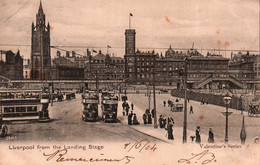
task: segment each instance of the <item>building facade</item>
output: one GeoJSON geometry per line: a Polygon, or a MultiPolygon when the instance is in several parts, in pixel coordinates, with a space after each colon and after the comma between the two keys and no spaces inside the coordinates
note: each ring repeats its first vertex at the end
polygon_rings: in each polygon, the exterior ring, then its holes
{"type": "Polygon", "coordinates": [[[23,79],[23,59],[21,56],[19,50],[15,55],[12,51],[8,50],[10,51],[1,51],[0,68],[0,75],[8,79],[15,80],[19,80],[23,79]]]}
{"type": "Polygon", "coordinates": [[[84,71],[84,79],[89,79],[89,80],[93,79],[106,80],[123,80],[125,76],[125,63],[124,58],[118,57],[111,57],[111,56],[107,54],[105,56],[100,50],[99,53],[94,56],[89,55],[89,61],[86,65],[84,71]]]}

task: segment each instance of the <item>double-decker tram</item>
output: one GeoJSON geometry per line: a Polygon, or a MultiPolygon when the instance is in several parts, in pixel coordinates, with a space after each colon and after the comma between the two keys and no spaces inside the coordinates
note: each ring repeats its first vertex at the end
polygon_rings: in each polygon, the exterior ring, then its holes
{"type": "Polygon", "coordinates": [[[87,121],[96,121],[98,118],[98,100],[99,98],[96,92],[94,91],[87,91],[87,92],[82,94],[82,98],[83,110],[82,120],[87,121]]]}
{"type": "Polygon", "coordinates": [[[107,121],[116,122],[117,120],[118,101],[118,96],[114,93],[116,92],[110,91],[103,91],[102,94],[102,103],[101,101],[102,105],[102,118],[105,122],[107,121]]]}
{"type": "Polygon", "coordinates": [[[49,119],[48,107],[49,105],[49,97],[48,95],[43,93],[42,90],[38,90],[18,89],[3,89],[5,90],[0,90],[0,115],[2,116],[2,120],[5,121],[26,120],[35,120],[44,121],[49,119]]]}

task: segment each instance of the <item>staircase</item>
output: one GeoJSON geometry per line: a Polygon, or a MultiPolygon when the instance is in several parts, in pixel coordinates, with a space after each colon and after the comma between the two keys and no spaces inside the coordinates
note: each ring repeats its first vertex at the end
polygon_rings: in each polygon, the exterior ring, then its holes
{"type": "Polygon", "coordinates": [[[210,75],[206,76],[206,77],[199,81],[194,84],[194,88],[199,89],[197,88],[202,88],[203,86],[207,84],[213,80],[212,75],[211,73],[210,75]]]}

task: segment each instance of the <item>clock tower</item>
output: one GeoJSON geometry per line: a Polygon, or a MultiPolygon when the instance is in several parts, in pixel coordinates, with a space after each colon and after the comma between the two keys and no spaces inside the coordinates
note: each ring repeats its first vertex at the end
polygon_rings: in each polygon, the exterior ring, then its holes
{"type": "Polygon", "coordinates": [[[125,32],[125,77],[129,83],[130,82],[133,81],[135,78],[136,80],[136,65],[135,48],[135,36],[136,34],[135,29],[126,29],[125,32]]]}

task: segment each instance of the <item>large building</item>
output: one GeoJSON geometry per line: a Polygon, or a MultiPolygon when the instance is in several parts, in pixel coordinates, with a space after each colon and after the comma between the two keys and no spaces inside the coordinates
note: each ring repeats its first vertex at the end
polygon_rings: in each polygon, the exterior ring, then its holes
{"type": "Polygon", "coordinates": [[[12,51],[8,50],[10,51],[1,51],[0,68],[0,75],[8,79],[15,80],[19,80],[23,79],[23,59],[21,56],[19,50],[15,55],[12,51]]]}
{"type": "Polygon", "coordinates": [[[51,61],[50,40],[50,27],[49,22],[46,27],[46,24],[45,15],[43,11],[42,5],[41,1],[39,7],[38,12],[36,15],[36,24],[32,23],[31,45],[31,61],[32,65],[31,76],[32,79],[49,79],[48,76],[50,76],[50,71],[47,69],[50,69],[51,65],[51,61]]]}
{"type": "Polygon", "coordinates": [[[104,55],[100,50],[99,53],[94,56],[91,56],[89,53],[89,62],[86,64],[84,74],[84,78],[87,79],[97,79],[97,78],[101,80],[123,80],[125,76],[125,62],[123,58],[119,57],[110,57],[112,56],[108,54],[104,55]]]}

